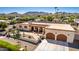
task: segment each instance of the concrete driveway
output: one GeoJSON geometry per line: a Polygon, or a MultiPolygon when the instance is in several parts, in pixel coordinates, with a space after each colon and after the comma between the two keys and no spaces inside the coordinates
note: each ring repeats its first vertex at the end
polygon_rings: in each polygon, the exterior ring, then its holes
{"type": "Polygon", "coordinates": [[[79,48],[76,47],[79,45],[73,45],[75,44],[65,42],[53,40],[48,40],[44,39],[38,46],[35,50],[36,51],[79,51],[79,48]]]}
{"type": "Polygon", "coordinates": [[[68,46],[70,45],[66,42],[59,41],[53,40],[48,40],[44,39],[38,46],[35,50],[36,51],[79,51],[79,49],[71,47],[68,46]]]}
{"type": "Polygon", "coordinates": [[[36,51],[68,51],[69,49],[70,48],[66,46],[68,46],[68,43],[59,41],[52,40],[48,40],[44,39],[35,50],[36,51]]]}

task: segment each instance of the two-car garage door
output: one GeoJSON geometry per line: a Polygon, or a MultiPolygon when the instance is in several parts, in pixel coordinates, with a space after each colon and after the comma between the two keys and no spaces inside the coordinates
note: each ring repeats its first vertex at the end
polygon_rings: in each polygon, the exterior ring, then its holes
{"type": "MultiPolygon", "coordinates": [[[[66,42],[67,40],[67,36],[66,36],[63,34],[59,34],[59,36],[58,34],[56,38],[58,38],[56,40],[61,41],[62,41],[66,42]]],[[[52,33],[47,33],[46,35],[46,39],[51,39],[55,40],[55,39],[55,35],[52,33]]]]}

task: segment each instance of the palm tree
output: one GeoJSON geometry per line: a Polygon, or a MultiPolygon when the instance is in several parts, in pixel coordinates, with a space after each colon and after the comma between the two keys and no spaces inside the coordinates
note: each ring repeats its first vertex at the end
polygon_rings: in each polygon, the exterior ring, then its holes
{"type": "Polygon", "coordinates": [[[10,30],[9,28],[7,31],[6,29],[6,35],[9,39],[10,30]]]}
{"type": "Polygon", "coordinates": [[[59,7],[54,7],[55,11],[55,14],[57,12],[57,8],[59,7]]]}
{"type": "Polygon", "coordinates": [[[55,16],[57,19],[58,15],[58,11],[59,11],[58,7],[54,7],[55,11],[55,15],[57,16],[55,16]]]}

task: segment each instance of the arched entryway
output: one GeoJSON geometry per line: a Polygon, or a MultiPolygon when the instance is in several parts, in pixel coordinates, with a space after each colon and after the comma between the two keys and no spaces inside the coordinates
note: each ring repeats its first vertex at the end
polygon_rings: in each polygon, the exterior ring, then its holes
{"type": "Polygon", "coordinates": [[[38,27],[35,27],[35,30],[33,31],[38,32],[38,27]]]}
{"type": "Polygon", "coordinates": [[[59,34],[58,36],[57,34],[57,39],[58,41],[62,41],[66,42],[67,40],[67,36],[66,36],[63,34],[59,34]]]}
{"type": "Polygon", "coordinates": [[[52,33],[47,33],[46,35],[46,39],[51,39],[55,40],[55,35],[52,33]]]}
{"type": "Polygon", "coordinates": [[[31,31],[34,31],[34,27],[31,27],[31,31]]]}
{"type": "Polygon", "coordinates": [[[43,28],[41,26],[39,29],[39,32],[42,32],[43,30],[43,28]]]}

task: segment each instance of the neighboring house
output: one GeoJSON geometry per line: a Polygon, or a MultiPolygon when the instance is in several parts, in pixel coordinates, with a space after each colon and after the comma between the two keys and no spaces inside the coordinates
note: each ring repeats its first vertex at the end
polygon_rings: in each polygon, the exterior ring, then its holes
{"type": "Polygon", "coordinates": [[[4,22],[9,23],[11,21],[7,20],[0,20],[0,22],[4,22]]]}
{"type": "Polygon", "coordinates": [[[53,21],[51,22],[58,23],[61,21],[59,19],[53,19],[53,21]]]}
{"type": "Polygon", "coordinates": [[[37,18],[39,19],[35,19],[35,21],[41,21],[41,19],[37,18]]]}
{"type": "Polygon", "coordinates": [[[58,19],[53,19],[52,22],[55,23],[62,23],[62,20],[58,19]]]}
{"type": "Polygon", "coordinates": [[[79,30],[79,19],[75,19],[74,22],[75,25],[77,30],[79,30]]]}
{"type": "Polygon", "coordinates": [[[0,20],[0,22],[5,22],[5,20],[0,20]]]}
{"type": "Polygon", "coordinates": [[[46,39],[57,40],[58,41],[62,41],[66,42],[73,43],[74,39],[75,31],[71,26],[72,25],[66,24],[60,24],[48,23],[34,22],[27,22],[18,24],[14,25],[17,26],[15,27],[21,30],[32,31],[36,32],[41,33],[45,36],[46,39]]]}
{"type": "Polygon", "coordinates": [[[79,27],[79,19],[75,19],[74,21],[77,26],[79,27]]]}
{"type": "Polygon", "coordinates": [[[16,17],[14,18],[12,19],[14,20],[16,20],[22,17],[16,17]]]}

